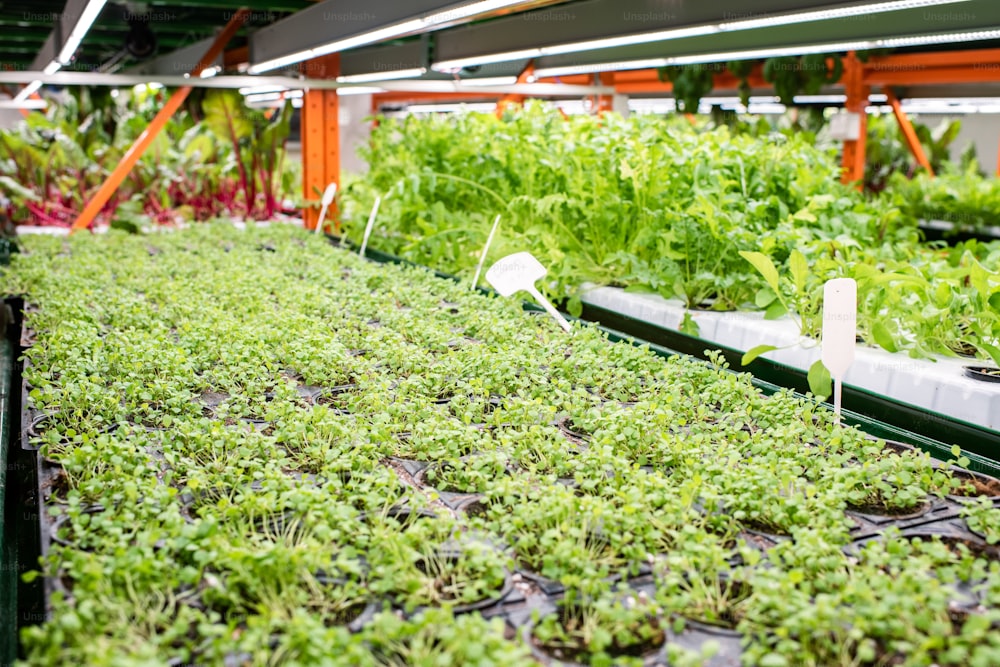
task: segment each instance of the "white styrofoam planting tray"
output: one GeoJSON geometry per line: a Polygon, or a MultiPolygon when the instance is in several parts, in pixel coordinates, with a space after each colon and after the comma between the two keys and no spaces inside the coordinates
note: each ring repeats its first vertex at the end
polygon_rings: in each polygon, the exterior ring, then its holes
{"type": "MultiPolygon", "coordinates": [[[[964,365],[982,365],[971,359],[938,357],[936,361],[913,358],[858,344],[856,359],[845,378],[845,384],[924,409],[1000,432],[1000,384],[974,380],[964,375],[964,365]]],[[[761,355],[772,361],[805,371],[820,357],[821,351],[817,341],[799,335],[798,325],[789,318],[765,320],[762,312],[728,312],[688,311],[679,300],[668,300],[654,294],[630,293],[621,289],[586,285],[582,296],[583,302],[677,331],[686,311],[700,327],[699,336],[704,341],[743,351],[765,344],[790,347],[761,355]]]]}
{"type": "MultiPolygon", "coordinates": [[[[948,232],[955,230],[955,224],[949,221],[935,220],[921,220],[918,224],[922,227],[939,231],[948,232]]],[[[988,238],[991,237],[996,238],[1000,238],[1000,227],[994,226],[987,226],[972,230],[967,230],[961,227],[960,231],[969,231],[980,236],[988,238]]]]}

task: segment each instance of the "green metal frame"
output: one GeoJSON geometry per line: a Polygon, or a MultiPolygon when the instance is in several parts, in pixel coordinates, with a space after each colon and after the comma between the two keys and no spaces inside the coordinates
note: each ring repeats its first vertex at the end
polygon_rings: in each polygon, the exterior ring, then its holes
{"type": "Polygon", "coordinates": [[[11,472],[17,469],[11,465],[10,427],[12,412],[11,403],[14,362],[14,346],[8,335],[0,343],[0,460],[4,463],[0,469],[0,538],[0,614],[5,621],[0,626],[0,664],[12,664],[17,653],[17,623],[10,620],[20,618],[18,611],[18,542],[16,534],[16,505],[13,501],[15,480],[11,472]]]}

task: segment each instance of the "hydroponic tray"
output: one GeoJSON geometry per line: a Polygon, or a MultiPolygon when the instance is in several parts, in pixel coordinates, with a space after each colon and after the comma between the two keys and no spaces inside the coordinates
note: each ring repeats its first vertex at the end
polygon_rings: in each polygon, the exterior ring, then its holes
{"type": "Polygon", "coordinates": [[[987,241],[1000,240],[1000,226],[988,226],[971,229],[961,226],[956,229],[956,225],[952,222],[940,220],[920,220],[919,225],[929,240],[935,240],[962,241],[970,239],[977,239],[987,241]]]}
{"type": "MultiPolygon", "coordinates": [[[[859,344],[856,350],[856,361],[846,375],[845,384],[917,407],[930,413],[1000,432],[1000,385],[974,380],[965,375],[965,367],[982,364],[974,360],[942,357],[935,361],[915,359],[859,344]]],[[[739,311],[730,312],[688,311],[678,300],[668,300],[654,294],[632,293],[618,288],[589,286],[584,288],[583,303],[617,312],[664,328],[679,330],[682,319],[688,312],[699,328],[699,337],[707,344],[717,344],[744,352],[760,345],[769,344],[784,348],[761,355],[766,359],[805,372],[820,358],[821,350],[817,341],[801,336],[792,320],[765,320],[763,313],[739,311]]]]}

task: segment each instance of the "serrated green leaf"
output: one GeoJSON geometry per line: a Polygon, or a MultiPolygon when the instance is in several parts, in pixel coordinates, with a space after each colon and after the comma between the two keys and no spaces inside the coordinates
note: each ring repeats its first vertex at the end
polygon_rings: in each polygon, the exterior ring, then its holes
{"type": "Polygon", "coordinates": [[[690,336],[698,337],[700,333],[700,328],[696,321],[691,316],[690,312],[685,312],[679,327],[680,332],[690,336]]]}

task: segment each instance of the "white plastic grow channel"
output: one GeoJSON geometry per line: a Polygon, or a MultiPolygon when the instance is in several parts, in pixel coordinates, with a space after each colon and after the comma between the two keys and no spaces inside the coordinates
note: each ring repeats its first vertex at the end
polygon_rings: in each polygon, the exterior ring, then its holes
{"type": "MultiPolygon", "coordinates": [[[[983,364],[971,359],[940,357],[935,361],[911,358],[903,354],[893,354],[880,349],[858,344],[855,361],[844,377],[845,385],[869,391],[897,401],[1000,432],[1000,383],[990,383],[972,379],[964,375],[964,366],[983,364]]],[[[800,335],[797,325],[791,319],[765,320],[762,312],[735,311],[731,312],[687,311],[679,300],[668,300],[654,294],[631,293],[619,288],[586,286],[582,298],[584,303],[677,331],[686,312],[699,325],[701,340],[745,352],[759,345],[792,346],[761,355],[771,361],[806,372],[822,354],[818,342],[800,335]]]]}

